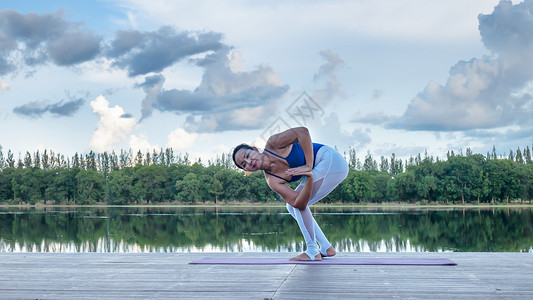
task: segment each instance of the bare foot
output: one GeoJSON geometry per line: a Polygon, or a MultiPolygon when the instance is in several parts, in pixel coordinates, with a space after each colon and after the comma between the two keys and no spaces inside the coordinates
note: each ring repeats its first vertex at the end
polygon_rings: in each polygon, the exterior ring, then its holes
{"type": "MultiPolygon", "coordinates": [[[[310,257],[305,253],[302,253],[290,259],[292,261],[311,261],[310,257]]],[[[322,258],[321,254],[317,254],[315,257],[315,261],[319,261],[323,259],[322,258]]]]}
{"type": "MultiPolygon", "coordinates": [[[[331,257],[336,255],[336,250],[332,247],[334,246],[330,246],[326,251],[327,257],[331,257]]],[[[319,254],[323,257],[325,256],[323,254],[319,254]]]]}

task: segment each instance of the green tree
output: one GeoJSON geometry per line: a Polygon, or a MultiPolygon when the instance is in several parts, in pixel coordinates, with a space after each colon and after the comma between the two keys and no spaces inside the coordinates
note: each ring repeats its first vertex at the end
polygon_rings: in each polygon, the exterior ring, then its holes
{"type": "Polygon", "coordinates": [[[512,171],[515,173],[519,183],[516,187],[516,197],[520,199],[522,203],[525,200],[531,200],[533,193],[533,164],[520,164],[512,171]]]}
{"type": "Polygon", "coordinates": [[[175,183],[177,191],[176,197],[178,201],[186,202],[195,203],[201,202],[203,200],[200,194],[202,187],[202,182],[198,178],[196,174],[191,172],[186,175],[183,180],[179,180],[175,183]]]}
{"type": "Polygon", "coordinates": [[[516,162],[520,164],[524,164],[525,162],[524,158],[522,154],[522,152],[519,147],[516,152],[516,156],[515,158],[516,162]]]}
{"type": "Polygon", "coordinates": [[[52,201],[56,204],[65,203],[75,202],[76,190],[77,187],[76,176],[79,169],[69,169],[62,167],[60,167],[55,169],[47,171],[47,175],[50,179],[50,184],[46,187],[45,194],[47,200],[52,201]]]}
{"type": "Polygon", "coordinates": [[[390,164],[390,171],[392,176],[394,177],[403,172],[403,165],[401,160],[397,159],[394,153],[393,153],[391,157],[390,164]]]}
{"type": "Polygon", "coordinates": [[[154,203],[163,202],[166,197],[166,186],[168,179],[167,167],[159,165],[152,165],[148,166],[136,166],[133,177],[134,186],[132,191],[135,198],[143,202],[154,203]]]}
{"type": "Polygon", "coordinates": [[[417,192],[421,199],[425,199],[430,202],[434,201],[436,197],[434,195],[437,190],[437,178],[432,175],[426,175],[420,180],[416,181],[416,186],[417,192]]]}
{"type": "Polygon", "coordinates": [[[415,201],[419,199],[417,197],[418,193],[415,174],[410,165],[405,172],[397,175],[396,180],[396,184],[395,186],[397,191],[398,197],[401,201],[415,201]]]}
{"type": "Polygon", "coordinates": [[[37,169],[41,168],[41,160],[39,150],[37,150],[35,154],[34,152],[33,165],[33,167],[37,169]]]}
{"type": "Polygon", "coordinates": [[[361,168],[360,166],[361,164],[357,157],[355,148],[349,147],[348,152],[348,161],[349,169],[354,170],[360,170],[361,168]]]}
{"type": "Polygon", "coordinates": [[[3,169],[0,173],[0,202],[13,200],[14,196],[12,186],[12,179],[14,176],[15,171],[16,173],[16,169],[9,167],[3,169]]]}
{"type": "Polygon", "coordinates": [[[0,171],[4,169],[6,166],[6,161],[4,157],[3,150],[2,152],[2,147],[0,144],[0,171]]]}
{"type": "Polygon", "coordinates": [[[390,175],[387,170],[382,170],[384,171],[370,173],[373,177],[374,186],[375,186],[374,190],[375,190],[373,197],[373,201],[378,202],[386,202],[391,201],[391,197],[387,188],[389,185],[389,183],[392,179],[390,175]]]}
{"type": "Polygon", "coordinates": [[[486,162],[484,169],[483,177],[484,183],[484,195],[486,199],[484,202],[493,202],[501,200],[502,191],[504,187],[503,173],[500,167],[500,159],[493,159],[486,162]]]}
{"type": "Polygon", "coordinates": [[[126,167],[121,170],[117,170],[110,172],[108,184],[109,184],[109,196],[111,204],[123,204],[134,203],[136,199],[133,195],[133,187],[134,177],[133,172],[134,172],[132,167],[126,167]]]}
{"type": "Polygon", "coordinates": [[[369,171],[359,171],[355,172],[351,183],[348,187],[348,190],[354,199],[357,199],[359,202],[368,201],[374,197],[375,190],[373,177],[369,171]]]}
{"type": "Polygon", "coordinates": [[[104,196],[103,187],[103,174],[99,173],[92,170],[80,170],[76,176],[77,186],[76,190],[77,194],[76,198],[80,201],[80,204],[90,204],[102,201],[104,196]]]}
{"type": "Polygon", "coordinates": [[[378,166],[376,161],[375,161],[370,153],[371,152],[368,152],[365,158],[365,160],[363,166],[363,170],[365,171],[374,170],[378,170],[378,166]]]}
{"type": "Polygon", "coordinates": [[[12,154],[11,150],[8,150],[7,158],[6,159],[6,163],[7,167],[14,168],[15,168],[15,162],[16,164],[13,153],[12,154]]]}
{"type": "Polygon", "coordinates": [[[32,159],[31,154],[27,151],[24,158],[23,165],[24,168],[28,169],[32,168],[32,159]]]}
{"type": "Polygon", "coordinates": [[[531,152],[529,146],[527,146],[525,150],[525,155],[524,153],[525,158],[523,159],[525,159],[525,163],[528,164],[532,161],[531,154],[531,152]]]}
{"type": "Polygon", "coordinates": [[[45,149],[42,156],[41,161],[42,168],[45,170],[47,170],[51,168],[51,160],[48,151],[45,149]]]}
{"type": "Polygon", "coordinates": [[[214,202],[217,203],[218,201],[218,197],[223,194],[223,188],[221,182],[216,178],[214,178],[209,190],[209,193],[215,197],[214,202]]]}
{"type": "Polygon", "coordinates": [[[470,161],[468,157],[460,156],[454,156],[449,158],[448,162],[448,166],[445,170],[445,177],[443,178],[445,182],[445,194],[453,201],[460,200],[464,205],[465,201],[470,201],[472,196],[472,190],[475,185],[481,183],[477,181],[476,173],[473,168],[474,164],[470,161]]]}
{"type": "Polygon", "coordinates": [[[381,160],[379,170],[382,172],[389,172],[389,170],[390,168],[388,159],[383,156],[381,156],[381,160]]]}

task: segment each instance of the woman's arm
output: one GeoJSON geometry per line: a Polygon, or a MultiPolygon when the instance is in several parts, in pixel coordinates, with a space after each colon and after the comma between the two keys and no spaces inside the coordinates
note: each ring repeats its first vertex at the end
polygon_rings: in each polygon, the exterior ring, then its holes
{"type": "Polygon", "coordinates": [[[307,206],[311,197],[312,192],[313,188],[313,175],[311,171],[299,175],[307,176],[303,189],[299,192],[294,190],[289,187],[282,181],[274,179],[266,180],[270,188],[277,193],[290,205],[298,209],[305,209],[307,206]]]}
{"type": "Polygon", "coordinates": [[[299,142],[302,149],[304,153],[306,164],[305,166],[291,169],[287,170],[289,175],[303,175],[302,172],[306,172],[312,170],[314,157],[313,156],[313,147],[311,138],[308,129],[304,127],[295,127],[297,128],[292,128],[278,134],[271,136],[268,140],[266,144],[266,148],[277,150],[282,150],[290,145],[294,143],[299,142]]]}
{"type": "Polygon", "coordinates": [[[308,129],[304,127],[296,127],[272,136],[268,140],[265,147],[282,152],[289,146],[297,142],[299,142],[304,153],[306,164],[302,166],[291,168],[286,171],[286,174],[295,176],[302,175],[307,177],[306,181],[302,190],[299,192],[294,191],[283,182],[274,178],[267,178],[268,185],[286,201],[290,205],[299,209],[305,209],[307,206],[311,196],[313,187],[313,176],[312,172],[314,156],[313,147],[310,135],[308,129]]]}

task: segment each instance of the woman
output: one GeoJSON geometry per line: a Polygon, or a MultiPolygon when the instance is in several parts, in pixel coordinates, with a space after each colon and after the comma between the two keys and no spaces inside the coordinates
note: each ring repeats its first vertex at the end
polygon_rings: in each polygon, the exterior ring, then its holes
{"type": "Polygon", "coordinates": [[[267,141],[264,152],[260,153],[257,148],[244,144],[237,146],[233,152],[233,158],[235,165],[248,172],[263,170],[265,174],[265,178],[270,188],[282,197],[287,204],[287,208],[290,214],[296,219],[304,237],[307,247],[306,251],[290,259],[299,261],[314,260],[320,260],[326,256],[334,256],[336,252],[312,216],[309,206],[324,198],[339,184],[345,179],[348,173],[348,165],[342,156],[335,150],[325,145],[312,143],[309,131],[304,127],[297,127],[272,136],[267,141]],[[302,181],[294,191],[286,183],[296,181],[303,177],[302,181]]]}

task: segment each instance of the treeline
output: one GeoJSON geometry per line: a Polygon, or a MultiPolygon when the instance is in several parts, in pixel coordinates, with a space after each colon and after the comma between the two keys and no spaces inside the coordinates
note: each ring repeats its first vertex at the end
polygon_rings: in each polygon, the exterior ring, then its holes
{"type": "MultiPolygon", "coordinates": [[[[16,159],[10,149],[5,157],[0,145],[0,202],[12,204],[33,204],[40,203],[63,204],[137,204],[223,202],[237,202],[260,203],[282,201],[267,185],[261,172],[246,174],[234,167],[230,154],[223,154],[205,163],[199,160],[194,162],[190,161],[188,154],[176,154],[170,149],[142,153],[123,150],[119,153],[100,153],[76,154],[70,158],[47,150],[33,153],[27,152],[16,159]]],[[[442,159],[418,155],[407,160],[397,159],[393,153],[390,158],[380,157],[379,162],[369,154],[361,161],[353,148],[344,155],[350,166],[348,177],[323,202],[328,203],[395,202],[450,203],[498,203],[514,201],[530,201],[533,197],[533,166],[529,145],[522,150],[511,151],[505,157],[496,154],[495,148],[485,156],[473,153],[468,147],[465,154],[450,152],[442,159]]]]}
{"type": "Polygon", "coordinates": [[[397,168],[383,157],[379,168],[369,155],[365,160],[362,170],[351,172],[343,183],[346,196],[360,202],[378,202],[387,201],[437,203],[508,203],[512,201],[530,202],[533,197],[533,164],[529,147],[523,152],[519,149],[505,158],[497,156],[494,151],[486,156],[479,154],[473,154],[468,148],[465,155],[449,152],[445,160],[434,159],[425,155],[423,159],[420,154],[416,157],[408,160],[403,172],[401,166],[397,168]]]}
{"type": "Polygon", "coordinates": [[[12,204],[34,204],[39,203],[62,204],[91,204],[100,203],[116,205],[131,204],[152,204],[178,202],[185,203],[242,201],[259,202],[276,201],[276,196],[268,187],[259,173],[245,176],[234,168],[230,155],[223,154],[212,161],[208,161],[206,165],[200,160],[192,162],[187,154],[175,154],[171,148],[163,150],[143,153],[122,150],[119,154],[113,153],[98,153],[90,152],[84,155],[76,154],[70,158],[47,150],[31,154],[27,152],[15,159],[11,150],[4,156],[0,145],[0,202],[12,204]]]}

